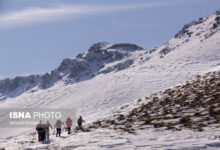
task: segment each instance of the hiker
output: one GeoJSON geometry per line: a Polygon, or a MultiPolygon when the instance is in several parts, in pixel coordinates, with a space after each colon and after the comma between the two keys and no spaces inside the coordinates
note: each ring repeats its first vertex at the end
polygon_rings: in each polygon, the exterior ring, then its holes
{"type": "Polygon", "coordinates": [[[40,141],[44,141],[45,139],[45,130],[44,125],[43,125],[41,120],[40,120],[36,127],[36,129],[38,133],[38,139],[39,143],[40,141]]]}
{"type": "Polygon", "coordinates": [[[55,124],[55,126],[57,130],[56,137],[59,135],[60,137],[61,133],[61,127],[63,123],[62,121],[58,120],[57,120],[55,124]]]}
{"type": "Polygon", "coordinates": [[[77,121],[77,122],[79,129],[82,129],[82,123],[85,122],[82,117],[83,116],[80,116],[77,121]]]}
{"type": "Polygon", "coordinates": [[[45,128],[46,136],[46,140],[49,140],[49,135],[50,133],[49,132],[50,128],[53,129],[51,125],[48,120],[45,122],[45,128]]]}
{"type": "Polygon", "coordinates": [[[72,121],[70,117],[68,117],[66,121],[66,125],[68,130],[68,134],[70,134],[72,123],[72,121]]]}

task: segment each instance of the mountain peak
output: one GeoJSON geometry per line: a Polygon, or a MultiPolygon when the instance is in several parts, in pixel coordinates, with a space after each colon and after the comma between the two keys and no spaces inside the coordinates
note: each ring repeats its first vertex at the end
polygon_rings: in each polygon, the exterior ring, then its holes
{"type": "Polygon", "coordinates": [[[111,44],[107,42],[99,42],[95,43],[90,47],[88,51],[90,52],[94,52],[107,49],[108,47],[112,45],[113,44],[111,44]]]}

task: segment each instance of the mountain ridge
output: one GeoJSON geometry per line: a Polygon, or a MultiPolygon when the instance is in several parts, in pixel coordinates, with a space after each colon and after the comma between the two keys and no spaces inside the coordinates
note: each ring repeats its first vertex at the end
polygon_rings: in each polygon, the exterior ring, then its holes
{"type": "MultiPolygon", "coordinates": [[[[105,74],[114,71],[119,71],[125,69],[129,67],[133,64],[135,60],[131,59],[124,59],[125,57],[129,57],[129,55],[137,50],[141,50],[144,51],[144,49],[134,44],[124,43],[115,44],[111,44],[106,42],[99,42],[92,45],[88,50],[88,51],[77,55],[75,58],[67,58],[63,60],[59,66],[50,72],[44,74],[40,74],[25,76],[18,76],[12,79],[8,78],[0,80],[0,100],[8,99],[6,98],[10,97],[14,97],[18,96],[27,91],[37,86],[41,89],[46,89],[52,87],[56,83],[61,80],[67,83],[73,83],[90,79],[97,75],[101,74],[105,74]],[[113,64],[113,62],[119,62],[112,66],[106,67],[109,64],[113,64]],[[80,79],[82,76],[87,76],[83,78],[85,79],[80,79]]],[[[166,56],[169,53],[185,43],[189,42],[190,38],[199,38],[200,42],[204,41],[219,31],[220,21],[220,9],[215,12],[207,17],[201,18],[197,21],[194,21],[185,25],[175,36],[175,38],[170,40],[161,46],[157,48],[150,50],[146,51],[139,59],[144,59],[144,54],[150,54],[144,60],[148,60],[152,58],[152,53],[159,52],[159,57],[162,58],[166,56]],[[197,31],[194,31],[193,27],[196,27],[197,31]],[[211,17],[211,21],[209,21],[211,17]]]]}
{"type": "Polygon", "coordinates": [[[94,44],[89,48],[87,52],[82,53],[73,58],[67,58],[63,60],[59,66],[50,72],[43,74],[39,74],[24,76],[18,76],[12,79],[8,78],[0,80],[0,100],[4,100],[10,97],[12,98],[18,96],[27,91],[33,89],[31,88],[37,87],[40,89],[46,89],[51,87],[58,82],[61,81],[65,82],[66,84],[70,84],[91,79],[97,75],[104,74],[114,71],[119,71],[127,68],[132,66],[136,62],[140,59],[140,63],[148,61],[156,56],[161,58],[161,59],[171,52],[178,48],[187,44],[191,40],[197,40],[196,44],[201,43],[209,38],[219,31],[220,21],[220,10],[217,10],[216,12],[206,17],[201,18],[197,21],[193,21],[185,25],[175,36],[175,37],[159,47],[149,50],[145,50],[141,47],[134,44],[124,43],[112,44],[105,42],[99,42],[94,44]],[[137,51],[143,51],[134,59],[131,55],[137,51]]]}
{"type": "MultiPolygon", "coordinates": [[[[99,71],[105,64],[120,60],[127,56],[129,52],[132,52],[138,50],[142,50],[144,49],[134,44],[124,43],[115,44],[111,44],[106,42],[99,42],[94,44],[89,48],[87,52],[80,54],[73,58],[68,58],[64,59],[59,66],[50,72],[43,74],[39,74],[22,76],[18,76],[14,78],[8,78],[0,80],[0,93],[5,94],[10,97],[15,97],[37,86],[41,89],[45,89],[50,87],[54,85],[58,81],[62,80],[66,82],[72,83],[72,81],[75,77],[75,81],[79,81],[79,77],[84,73],[84,76],[90,76],[87,78],[91,78],[95,76],[95,74],[107,73],[116,69],[123,69],[123,65],[128,66],[132,64],[132,61],[129,61],[124,64],[119,64],[113,69],[99,71]],[[16,92],[17,93],[10,94],[10,92],[18,88],[24,89],[16,92]],[[97,65],[95,68],[88,63],[96,63],[97,65]]],[[[7,97],[2,97],[0,100],[2,100],[7,97]]]]}

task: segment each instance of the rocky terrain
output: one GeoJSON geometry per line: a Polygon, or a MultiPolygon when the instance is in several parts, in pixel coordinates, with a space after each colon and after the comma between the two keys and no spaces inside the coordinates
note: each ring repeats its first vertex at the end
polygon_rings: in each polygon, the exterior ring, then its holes
{"type": "Polygon", "coordinates": [[[198,75],[197,77],[187,81],[185,84],[178,85],[160,92],[151,94],[151,95],[142,99],[138,99],[135,104],[131,104],[137,107],[126,113],[117,114],[113,119],[98,121],[95,122],[91,125],[87,129],[106,128],[117,130],[118,129],[131,133],[135,133],[136,128],[137,129],[145,130],[148,126],[156,128],[163,128],[168,130],[172,130],[179,131],[187,128],[195,130],[202,131],[204,127],[219,127],[220,123],[220,71],[213,71],[215,72],[210,72],[203,75],[198,75]]]}

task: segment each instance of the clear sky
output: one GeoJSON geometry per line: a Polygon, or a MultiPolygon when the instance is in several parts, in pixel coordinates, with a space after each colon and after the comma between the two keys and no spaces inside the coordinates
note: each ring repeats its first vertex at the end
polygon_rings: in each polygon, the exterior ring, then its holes
{"type": "Polygon", "coordinates": [[[183,25],[191,21],[204,17],[220,8],[220,0],[0,0],[0,78],[11,77],[22,75],[48,72],[57,67],[64,58],[71,58],[82,52],[87,51],[90,46],[96,42],[104,41],[112,43],[134,43],[146,49],[150,49],[162,44],[171,38],[181,29],[183,25]]]}

